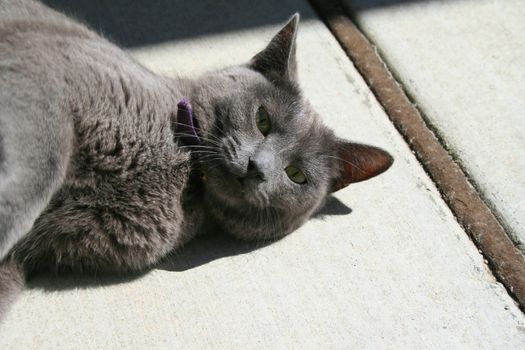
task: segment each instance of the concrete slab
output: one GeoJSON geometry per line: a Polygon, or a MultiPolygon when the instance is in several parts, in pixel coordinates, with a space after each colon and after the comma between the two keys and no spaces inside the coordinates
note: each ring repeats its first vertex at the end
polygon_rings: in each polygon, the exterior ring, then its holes
{"type": "Polygon", "coordinates": [[[521,249],[525,253],[525,98],[525,32],[525,3],[519,0],[499,1],[484,0],[468,1],[391,1],[345,0],[346,5],[354,11],[360,27],[377,46],[392,69],[454,155],[460,162],[521,249]]]}
{"type": "Polygon", "coordinates": [[[429,127],[420,112],[407,96],[399,82],[394,78],[375,47],[354,24],[341,3],[337,0],[310,0],[334,35],[386,112],[398,131],[403,137],[438,188],[449,207],[459,222],[487,260],[493,273],[519,303],[521,309],[525,311],[525,256],[515,245],[494,214],[471,183],[461,168],[429,127]]]}
{"type": "MultiPolygon", "coordinates": [[[[0,329],[0,349],[39,348],[127,349],[136,348],[245,348],[249,349],[340,348],[462,348],[493,349],[525,347],[525,318],[500,284],[495,282],[477,250],[459,226],[433,185],[328,30],[314,15],[306,2],[300,0],[272,1],[271,11],[279,13],[284,19],[296,9],[312,18],[302,23],[298,39],[299,70],[305,92],[319,111],[340,135],[387,148],[396,158],[393,168],[382,177],[351,187],[337,194],[325,216],[316,218],[284,240],[265,247],[247,246],[225,238],[204,238],[191,245],[162,270],[157,270],[136,279],[104,280],[38,278],[21,297],[0,329]]],[[[204,70],[244,61],[264,45],[278,27],[271,25],[138,48],[131,51],[140,61],[158,72],[196,74],[204,70]]],[[[206,11],[220,13],[220,5],[210,1],[206,11]]],[[[255,2],[254,9],[263,17],[268,14],[255,2]]],[[[197,18],[187,18],[187,24],[196,23],[197,18]]],[[[217,21],[228,19],[214,16],[217,21]]],[[[134,30],[141,31],[139,23],[134,30]]]]}

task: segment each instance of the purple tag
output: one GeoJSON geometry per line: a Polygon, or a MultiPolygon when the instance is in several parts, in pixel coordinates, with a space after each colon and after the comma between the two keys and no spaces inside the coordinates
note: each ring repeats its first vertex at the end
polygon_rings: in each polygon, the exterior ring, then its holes
{"type": "Polygon", "coordinates": [[[177,123],[176,132],[181,134],[180,139],[187,145],[196,145],[200,143],[200,140],[197,131],[199,127],[198,122],[193,116],[192,109],[190,104],[188,100],[185,98],[179,102],[177,106],[178,107],[177,114],[177,123]]]}

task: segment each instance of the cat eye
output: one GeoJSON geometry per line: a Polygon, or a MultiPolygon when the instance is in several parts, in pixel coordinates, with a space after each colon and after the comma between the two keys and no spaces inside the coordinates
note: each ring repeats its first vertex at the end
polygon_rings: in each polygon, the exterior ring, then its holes
{"type": "Polygon", "coordinates": [[[270,119],[268,114],[266,110],[262,106],[257,110],[256,117],[256,123],[257,127],[261,133],[265,136],[269,133],[271,126],[270,119]]]}
{"type": "Polygon", "coordinates": [[[306,183],[306,178],[303,172],[298,168],[294,166],[289,166],[285,168],[285,171],[288,177],[294,182],[298,184],[302,184],[306,183]]]}

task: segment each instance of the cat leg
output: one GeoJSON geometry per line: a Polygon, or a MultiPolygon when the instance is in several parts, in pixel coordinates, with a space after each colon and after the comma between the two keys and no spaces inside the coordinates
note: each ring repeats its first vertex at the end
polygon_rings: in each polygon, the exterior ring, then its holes
{"type": "Polygon", "coordinates": [[[46,109],[30,106],[19,108],[9,108],[14,104],[10,102],[11,106],[1,106],[5,109],[0,110],[0,262],[7,253],[30,229],[37,217],[44,209],[64,179],[69,159],[72,139],[72,130],[71,121],[63,116],[58,116],[50,111],[48,106],[46,109]]]}

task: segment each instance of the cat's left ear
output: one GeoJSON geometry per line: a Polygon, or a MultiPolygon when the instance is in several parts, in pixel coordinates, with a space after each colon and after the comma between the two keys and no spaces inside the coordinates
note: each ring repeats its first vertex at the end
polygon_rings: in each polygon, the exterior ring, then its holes
{"type": "Polygon", "coordinates": [[[266,48],[253,57],[249,63],[250,67],[266,76],[270,80],[286,80],[295,81],[297,76],[296,52],[296,38],[299,19],[299,14],[295,13],[290,19],[284,27],[275,35],[266,48]]]}
{"type": "Polygon", "coordinates": [[[371,146],[340,140],[336,144],[335,156],[337,164],[336,174],[334,174],[330,191],[334,192],[345,187],[351,183],[363,181],[378,175],[387,170],[393,164],[393,157],[385,151],[379,148],[371,146]]]}

